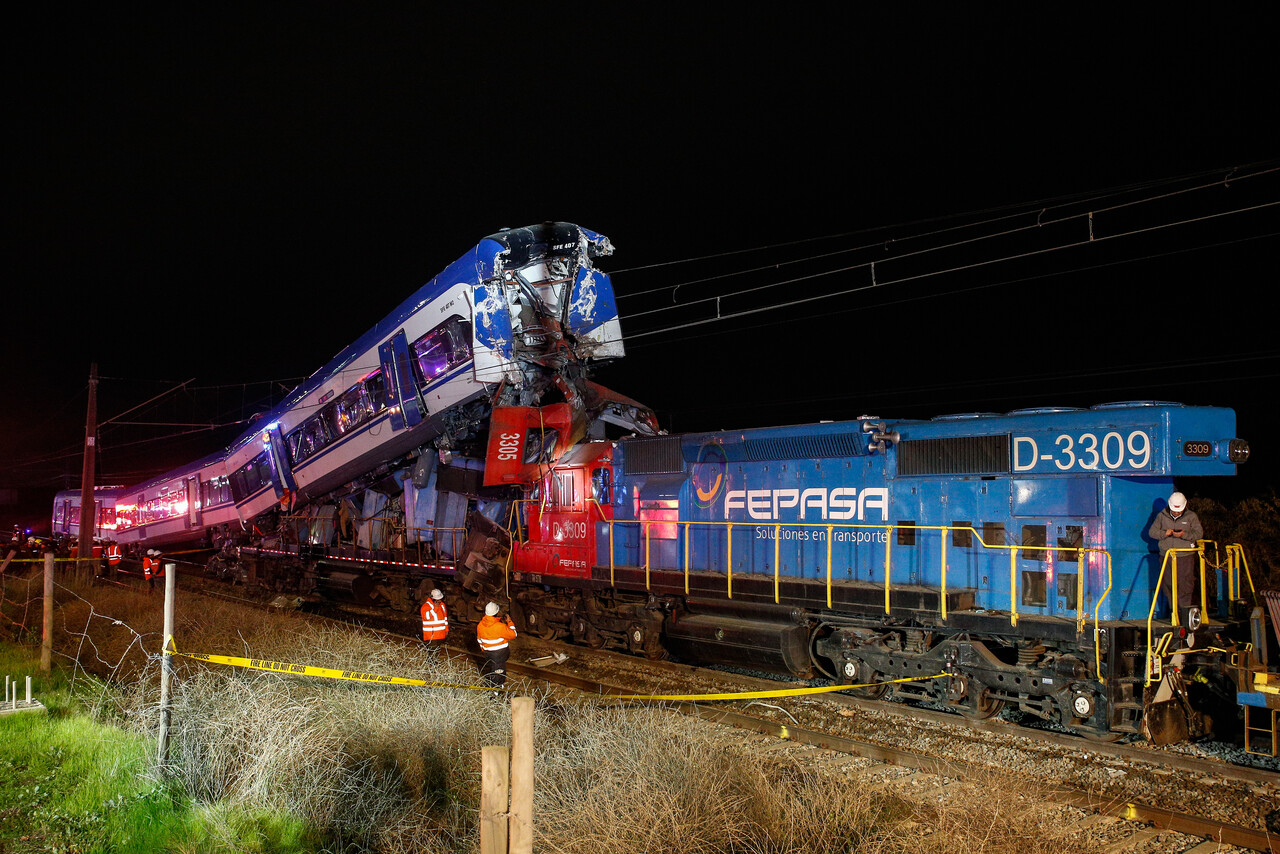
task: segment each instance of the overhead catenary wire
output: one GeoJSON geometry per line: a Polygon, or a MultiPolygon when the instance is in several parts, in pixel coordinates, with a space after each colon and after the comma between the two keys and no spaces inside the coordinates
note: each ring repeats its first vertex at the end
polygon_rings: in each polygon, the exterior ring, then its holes
{"type": "MultiPolygon", "coordinates": [[[[1137,229],[1101,237],[1089,237],[1047,248],[1012,254],[890,280],[815,295],[726,313],[717,312],[715,316],[624,335],[622,341],[626,341],[693,327],[811,303],[895,284],[918,281],[958,272],[977,269],[997,264],[1135,236],[1167,228],[1280,206],[1277,201],[1137,229]]],[[[637,317],[695,305],[713,303],[727,296],[739,296],[868,267],[867,263],[792,278],[716,297],[708,297],[671,307],[665,307],[632,315],[637,317]]]]}
{"type": "MultiPolygon", "coordinates": [[[[688,308],[716,302],[718,309],[730,299],[822,277],[846,273],[862,268],[871,269],[873,263],[880,266],[874,284],[811,295],[800,299],[786,300],[768,305],[736,310],[717,310],[715,317],[703,318],[640,331],[622,336],[621,340],[635,347],[653,346],[649,339],[663,338],[665,344],[684,339],[671,337],[671,333],[773,311],[783,311],[788,308],[865,291],[871,287],[882,290],[890,286],[929,279],[963,271],[1075,248],[1092,243],[1101,243],[1240,213],[1269,209],[1280,203],[1271,202],[1136,228],[1110,235],[1094,234],[1092,242],[1087,237],[1058,245],[1026,252],[1008,254],[967,264],[954,265],[896,279],[885,279],[884,265],[905,258],[917,257],[992,240],[1052,225],[1068,224],[1091,213],[1096,214],[1144,204],[1209,188],[1237,184],[1249,179],[1274,172],[1280,168],[1272,164],[1263,164],[1264,168],[1248,174],[1232,174],[1210,181],[1202,181],[1190,187],[1179,187],[1156,194],[1145,194],[1142,198],[1121,200],[1110,204],[1098,204],[1098,202],[1154,187],[1173,187],[1178,183],[1221,174],[1220,170],[1158,181],[1140,183],[1099,193],[1085,194],[988,210],[980,213],[988,214],[994,211],[1012,211],[978,221],[963,222],[934,230],[896,236],[889,240],[807,256],[697,280],[673,284],[650,290],[620,295],[620,299],[668,290],[674,291],[687,285],[716,280],[750,272],[761,272],[805,262],[811,262],[885,245],[902,246],[911,241],[1009,221],[1020,217],[1035,216],[1035,223],[997,231],[939,245],[897,253],[868,262],[786,279],[750,288],[726,292],[660,309],[624,314],[623,320],[634,319],[680,308],[688,308]],[[1089,205],[1092,210],[1065,216],[1045,217],[1050,211],[1089,205]]],[[[256,384],[282,385],[292,380],[263,380],[251,382],[197,386],[191,385],[193,379],[188,381],[105,422],[113,427],[150,426],[154,427],[183,426],[181,422],[155,422],[147,424],[120,421],[123,416],[146,406],[158,398],[179,390],[193,391],[238,388],[244,390],[256,384]]],[[[806,244],[842,236],[830,235],[826,237],[813,238],[742,250],[737,250],[614,271],[614,274],[661,267],[670,268],[684,263],[725,257],[763,249],[806,244]]],[[[1023,282],[1051,275],[1060,275],[1097,266],[1055,271],[1047,274],[910,297],[888,303],[937,298],[956,293],[1023,282]]],[[[240,418],[235,420],[218,419],[207,425],[190,425],[199,428],[117,445],[113,443],[113,447],[125,447],[177,438],[193,433],[248,423],[248,419],[240,418]]],[[[1189,250],[1183,248],[1171,252],[1144,256],[1143,260],[1189,250]]],[[[852,234],[880,232],[902,226],[892,226],[852,234]]],[[[354,371],[372,369],[377,365],[368,367],[348,366],[346,370],[354,371]]],[[[777,318],[768,325],[791,322],[792,318],[777,318]]],[[[1127,259],[1118,263],[1132,263],[1135,259],[1127,259]]],[[[954,220],[959,217],[953,216],[945,219],[954,220]]],[[[239,412],[245,411],[243,402],[239,412]]],[[[740,326],[733,331],[743,331],[740,326]]]]}
{"type": "Polygon", "coordinates": [[[1237,176],[1237,170],[1216,170],[1137,184],[1086,194],[1076,194],[891,226],[879,226],[870,229],[714,253],[667,262],[613,270],[612,275],[703,261],[815,242],[887,231],[924,223],[978,216],[985,218],[929,231],[913,233],[820,254],[767,264],[620,295],[619,300],[637,297],[747,274],[883,246],[887,243],[902,243],[998,223],[1036,213],[1036,223],[1032,226],[977,237],[919,251],[925,253],[950,248],[1061,222],[1068,218],[1043,219],[1050,210],[1087,204],[1092,212],[1104,212],[1166,199],[1265,175],[1280,170],[1280,165],[1254,164],[1259,171],[1237,176]],[[1163,186],[1224,173],[1220,179],[1123,203],[1099,207],[1096,202],[1134,192],[1138,188],[1163,186]],[[987,216],[993,211],[1014,211],[994,217],[987,216]]]}

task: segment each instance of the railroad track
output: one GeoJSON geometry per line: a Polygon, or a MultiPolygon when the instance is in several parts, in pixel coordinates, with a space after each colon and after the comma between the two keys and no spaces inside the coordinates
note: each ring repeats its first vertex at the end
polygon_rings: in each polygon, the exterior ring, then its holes
{"type": "MultiPolygon", "coordinates": [[[[807,745],[835,754],[871,760],[858,774],[887,774],[890,781],[896,776],[889,769],[910,769],[899,782],[925,787],[920,792],[926,795],[991,771],[984,766],[883,745],[765,719],[722,707],[674,700],[666,705],[685,714],[718,724],[773,737],[781,743],[807,745]]],[[[1232,845],[1252,850],[1280,853],[1280,840],[1262,831],[1131,800],[1115,799],[1077,788],[1040,782],[1034,784],[1035,794],[1043,800],[1077,807],[1099,818],[1088,819],[1091,824],[1108,817],[1133,823],[1133,833],[1124,838],[1136,845],[1165,830],[1197,837],[1212,846],[1205,851],[1216,851],[1220,845],[1232,845]]],[[[605,697],[633,692],[629,689],[529,665],[508,663],[508,672],[529,679],[552,683],[605,697]]],[[[1199,850],[1201,842],[1187,850],[1199,850]]],[[[901,790],[901,786],[894,784],[895,793],[901,790]]],[[[1127,850],[1123,844],[1114,851],[1127,850]]],[[[1073,738],[1077,747],[1081,739],[1073,738]]]]}
{"type": "MultiPolygon", "coordinates": [[[[946,756],[846,735],[800,722],[797,707],[782,700],[770,700],[766,715],[748,713],[741,702],[711,704],[680,701],[663,702],[665,707],[704,721],[773,739],[777,750],[803,749],[821,752],[814,762],[890,788],[907,799],[927,798],[993,772],[991,767],[956,757],[967,750],[961,743],[946,756]]],[[[999,739],[1004,743],[1026,740],[1025,750],[1059,749],[1065,754],[1086,754],[1146,767],[1167,776],[1194,774],[1227,781],[1241,787],[1262,787],[1280,791],[1280,775],[1268,771],[1129,745],[1093,742],[1074,735],[1031,729],[999,720],[971,720],[955,714],[903,704],[828,693],[821,702],[837,709],[873,711],[931,728],[947,727],[949,740],[962,743],[965,732],[999,739]]],[[[1092,788],[1029,780],[1026,789],[1045,802],[1081,809],[1080,830],[1096,833],[1101,823],[1111,825],[1107,832],[1116,839],[1102,850],[1118,853],[1148,843],[1158,834],[1185,834],[1185,846],[1166,849],[1197,854],[1223,850],[1221,846],[1280,853],[1280,843],[1266,831],[1092,788]]],[[[650,693],[700,693],[708,684],[725,685],[716,691],[774,690],[788,683],[552,642],[522,637],[518,657],[549,650],[569,652],[569,663],[540,667],[522,663],[514,656],[506,668],[512,676],[608,698],[642,691],[618,681],[637,671],[657,674],[656,681],[683,686],[650,693]],[[614,672],[613,680],[570,672],[575,668],[614,672]]],[[[403,638],[415,638],[410,618],[362,612],[357,615],[309,614],[320,619],[338,620],[403,638]]],[[[261,608],[269,604],[210,588],[200,593],[261,608]]],[[[474,650],[450,647],[455,654],[475,658],[474,650]]]]}

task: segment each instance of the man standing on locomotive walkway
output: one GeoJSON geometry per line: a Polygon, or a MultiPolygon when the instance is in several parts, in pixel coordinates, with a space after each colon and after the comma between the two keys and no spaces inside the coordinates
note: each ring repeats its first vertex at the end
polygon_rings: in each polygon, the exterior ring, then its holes
{"type": "MultiPolygon", "coordinates": [[[[1195,549],[1198,541],[1203,538],[1203,529],[1196,513],[1187,509],[1187,500],[1181,492],[1174,492],[1169,497],[1167,507],[1159,512],[1149,528],[1148,535],[1158,541],[1162,567],[1167,553],[1172,549],[1195,549]]],[[[1161,591],[1171,603],[1171,609],[1176,606],[1180,623],[1191,630],[1190,615],[1194,608],[1198,556],[1193,552],[1177,552],[1171,562],[1172,566],[1166,567],[1161,582],[1161,591]],[[1177,577],[1177,603],[1172,602],[1172,578],[1175,572],[1177,577]]]]}
{"type": "Polygon", "coordinates": [[[485,608],[485,616],[477,626],[477,640],[484,657],[482,668],[482,678],[485,684],[496,689],[502,688],[506,682],[505,665],[510,655],[509,642],[516,637],[516,630],[508,615],[499,619],[499,605],[495,602],[489,602],[485,608]]]}
{"type": "Polygon", "coordinates": [[[435,587],[421,609],[423,641],[429,646],[434,648],[442,645],[448,634],[449,629],[446,606],[444,600],[444,593],[439,589],[435,587]]]}

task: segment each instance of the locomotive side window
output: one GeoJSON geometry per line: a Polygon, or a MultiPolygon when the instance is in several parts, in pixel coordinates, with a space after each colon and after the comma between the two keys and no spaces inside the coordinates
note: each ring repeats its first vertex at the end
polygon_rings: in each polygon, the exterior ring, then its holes
{"type": "Polygon", "coordinates": [[[1075,525],[1065,525],[1063,531],[1063,536],[1058,538],[1057,545],[1065,550],[1057,552],[1057,561],[1062,562],[1074,563],[1078,561],[1078,550],[1083,544],[1083,526],[1075,525]]]}
{"type": "Polygon", "coordinates": [[[529,465],[549,463],[559,436],[559,431],[555,429],[549,429],[542,431],[536,431],[531,429],[526,436],[524,460],[524,464],[529,465]]]}
{"type": "Polygon", "coordinates": [[[1028,606],[1043,606],[1047,604],[1046,573],[1039,571],[1024,571],[1021,573],[1022,579],[1022,591],[1021,604],[1028,606]]]}
{"type": "Polygon", "coordinates": [[[595,468],[592,473],[592,498],[599,504],[612,504],[612,487],[611,470],[607,468],[595,468]]]}
{"type": "Polygon", "coordinates": [[[1057,595],[1067,609],[1075,610],[1078,606],[1077,595],[1078,591],[1077,582],[1078,577],[1077,573],[1061,573],[1056,576],[1057,586],[1057,595]]]}
{"type": "Polygon", "coordinates": [[[1023,525],[1021,544],[1024,547],[1021,554],[1025,559],[1041,562],[1045,561],[1046,550],[1042,547],[1047,546],[1047,525],[1023,525]]]}
{"type": "Polygon", "coordinates": [[[972,532],[970,529],[973,524],[969,521],[953,521],[951,534],[953,538],[951,544],[956,547],[967,548],[972,547],[972,532]]]}
{"type": "Polygon", "coordinates": [[[472,356],[470,342],[471,338],[470,323],[455,315],[414,342],[412,346],[415,360],[418,366],[420,382],[428,384],[452,368],[469,361],[472,356]]]}
{"type": "Polygon", "coordinates": [[[899,520],[897,523],[897,545],[914,546],[916,543],[916,530],[913,526],[917,523],[911,520],[899,520]]]}
{"type": "Polygon", "coordinates": [[[1005,525],[1001,522],[985,522],[983,525],[982,540],[988,546],[1005,545],[1005,525]]]}

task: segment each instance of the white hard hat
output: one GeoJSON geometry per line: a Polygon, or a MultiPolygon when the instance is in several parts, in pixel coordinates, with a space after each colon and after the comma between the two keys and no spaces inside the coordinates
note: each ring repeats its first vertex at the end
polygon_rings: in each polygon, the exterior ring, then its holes
{"type": "Polygon", "coordinates": [[[431,598],[436,600],[440,600],[444,598],[444,594],[440,589],[436,588],[431,591],[431,598]]]}
{"type": "Polygon", "coordinates": [[[1169,509],[1173,512],[1182,512],[1186,507],[1187,501],[1184,495],[1180,492],[1175,492],[1170,495],[1168,502],[1169,509]]]}
{"type": "Polygon", "coordinates": [[[500,611],[499,605],[495,602],[489,602],[485,607],[485,614],[488,616],[496,616],[500,611]]]}

